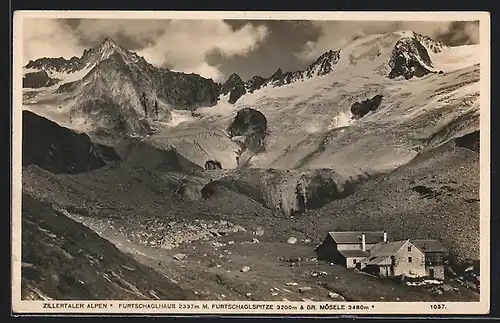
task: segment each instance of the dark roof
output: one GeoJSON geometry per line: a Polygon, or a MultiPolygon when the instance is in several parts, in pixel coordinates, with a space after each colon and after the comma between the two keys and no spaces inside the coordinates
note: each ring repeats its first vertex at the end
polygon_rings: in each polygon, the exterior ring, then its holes
{"type": "Polygon", "coordinates": [[[446,252],[447,250],[441,243],[439,240],[411,240],[412,243],[418,248],[424,252],[446,252]]]}
{"type": "Polygon", "coordinates": [[[356,258],[365,257],[369,256],[369,252],[360,250],[339,250],[339,251],[344,257],[349,258],[356,258]]]}
{"type": "Polygon", "coordinates": [[[370,258],[373,257],[386,257],[396,255],[396,253],[410,240],[402,240],[398,241],[394,241],[385,243],[384,242],[375,244],[370,250],[370,258]]]}
{"type": "Polygon", "coordinates": [[[378,257],[368,257],[360,261],[366,265],[380,265],[378,266],[387,265],[391,265],[392,262],[390,257],[388,256],[382,256],[378,257]]]}
{"type": "Polygon", "coordinates": [[[361,238],[362,234],[365,234],[365,242],[369,244],[377,243],[383,241],[383,237],[384,231],[343,231],[341,232],[329,232],[329,234],[337,244],[352,244],[357,243],[355,244],[361,243],[361,238]]]}

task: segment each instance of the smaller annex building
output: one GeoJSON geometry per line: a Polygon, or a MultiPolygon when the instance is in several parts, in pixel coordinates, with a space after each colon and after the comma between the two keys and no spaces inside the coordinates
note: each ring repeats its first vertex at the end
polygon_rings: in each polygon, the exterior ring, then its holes
{"type": "Polygon", "coordinates": [[[424,252],[425,258],[426,276],[433,278],[440,279],[444,279],[445,275],[444,264],[444,260],[448,255],[448,251],[442,244],[439,240],[411,240],[418,248],[424,252]]]}
{"type": "Polygon", "coordinates": [[[315,249],[319,259],[325,260],[346,266],[348,268],[353,268],[357,266],[358,262],[364,259],[370,255],[369,251],[375,244],[388,241],[386,232],[380,231],[346,231],[344,232],[329,232],[322,243],[315,249]]]}

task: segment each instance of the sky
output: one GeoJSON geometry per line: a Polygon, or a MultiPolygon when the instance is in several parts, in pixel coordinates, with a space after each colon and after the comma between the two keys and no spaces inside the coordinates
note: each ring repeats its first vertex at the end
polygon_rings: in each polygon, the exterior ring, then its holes
{"type": "Polygon", "coordinates": [[[304,68],[326,51],[339,49],[358,37],[400,30],[412,30],[453,46],[479,43],[479,22],[455,21],[433,22],[355,21],[257,20],[185,20],[117,19],[64,19],[30,18],[23,22],[23,63],[42,57],[64,57],[81,56],[84,49],[99,45],[105,37],[110,37],[120,46],[136,52],[154,65],[188,73],[196,73],[221,83],[235,72],[245,80],[257,75],[268,77],[280,68],[284,71],[293,71],[304,68]]]}

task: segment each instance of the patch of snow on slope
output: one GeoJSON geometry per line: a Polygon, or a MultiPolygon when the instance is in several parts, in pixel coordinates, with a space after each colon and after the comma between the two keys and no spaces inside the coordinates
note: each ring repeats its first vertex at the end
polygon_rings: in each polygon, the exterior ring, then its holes
{"type": "Polygon", "coordinates": [[[79,70],[72,73],[63,73],[55,71],[47,71],[50,77],[59,79],[61,80],[58,84],[57,82],[57,87],[58,87],[63,84],[76,81],[81,79],[90,72],[91,68],[85,68],[80,70],[79,70]]]}
{"type": "Polygon", "coordinates": [[[348,126],[355,121],[352,118],[352,114],[346,111],[342,111],[333,117],[333,118],[332,122],[328,128],[328,130],[334,129],[335,128],[339,128],[348,126]]]}
{"type": "Polygon", "coordinates": [[[466,45],[454,47],[447,48],[443,49],[443,52],[437,54],[429,51],[429,55],[436,69],[445,72],[461,69],[471,66],[480,62],[481,53],[479,43],[474,45],[466,45]]]}
{"type": "Polygon", "coordinates": [[[182,123],[187,123],[192,122],[196,119],[192,116],[190,111],[180,110],[172,110],[171,113],[171,117],[169,121],[165,123],[165,125],[171,127],[175,127],[182,123]]]}
{"type": "Polygon", "coordinates": [[[237,109],[234,105],[228,102],[229,97],[229,93],[220,97],[218,102],[215,106],[207,107],[201,107],[195,110],[195,113],[199,114],[203,117],[221,117],[219,116],[226,117],[231,116],[236,113],[237,109]]]}

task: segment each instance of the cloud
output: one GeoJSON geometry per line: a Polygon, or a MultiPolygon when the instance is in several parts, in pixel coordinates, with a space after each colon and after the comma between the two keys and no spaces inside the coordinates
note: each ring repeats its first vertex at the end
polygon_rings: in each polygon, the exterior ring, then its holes
{"type": "Polygon", "coordinates": [[[220,81],[223,76],[217,68],[208,64],[206,60],[208,55],[215,51],[224,57],[229,58],[235,56],[244,56],[258,47],[266,38],[268,34],[268,30],[266,26],[258,26],[256,27],[251,24],[247,24],[237,30],[233,30],[228,24],[222,21],[206,20],[174,20],[169,23],[168,27],[163,34],[156,39],[153,44],[138,52],[151,62],[160,65],[167,63],[172,66],[174,70],[187,71],[201,71],[208,74],[200,74],[206,76],[210,75],[220,81]]]}
{"type": "Polygon", "coordinates": [[[192,72],[221,82],[225,77],[216,66],[210,65],[207,61],[207,56],[216,51],[225,58],[247,55],[261,45],[268,35],[268,29],[265,25],[253,26],[250,22],[235,29],[222,20],[145,20],[95,19],[28,19],[24,25],[24,61],[41,57],[69,57],[82,54],[83,49],[98,45],[105,37],[110,36],[120,45],[143,56],[151,63],[158,66],[168,67],[173,70],[190,73],[192,72]]]}
{"type": "Polygon", "coordinates": [[[81,44],[87,47],[98,45],[102,39],[108,36],[112,37],[119,44],[130,50],[135,50],[143,48],[151,43],[168,29],[169,24],[169,20],[130,19],[61,19],[60,22],[71,27],[71,31],[79,40],[81,44]]]}
{"type": "Polygon", "coordinates": [[[312,23],[323,31],[316,41],[312,41],[306,42],[302,50],[296,53],[296,56],[303,61],[311,61],[315,59],[325,52],[331,49],[341,49],[350,42],[360,37],[375,34],[380,34],[400,30],[411,30],[443,42],[451,46],[467,44],[478,43],[479,39],[479,24],[476,22],[452,22],[448,21],[430,22],[409,21],[405,22],[361,21],[318,21],[312,23]]]}
{"type": "Polygon", "coordinates": [[[69,58],[73,56],[80,56],[84,48],[80,45],[79,40],[61,24],[54,20],[50,19],[42,19],[36,18],[34,19],[25,19],[23,22],[23,63],[25,64],[32,60],[42,57],[64,57],[69,58]]]}
{"type": "Polygon", "coordinates": [[[190,68],[186,68],[182,71],[188,73],[193,73],[204,76],[204,77],[208,78],[212,78],[213,80],[221,82],[225,80],[225,77],[221,72],[217,66],[212,66],[205,62],[202,62],[198,65],[190,68]]]}
{"type": "Polygon", "coordinates": [[[475,44],[479,43],[479,22],[454,21],[449,25],[447,30],[443,32],[436,36],[436,39],[441,41],[451,46],[454,46],[466,44],[475,44]]]}

